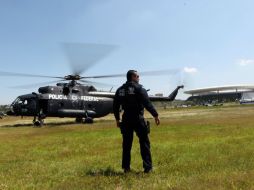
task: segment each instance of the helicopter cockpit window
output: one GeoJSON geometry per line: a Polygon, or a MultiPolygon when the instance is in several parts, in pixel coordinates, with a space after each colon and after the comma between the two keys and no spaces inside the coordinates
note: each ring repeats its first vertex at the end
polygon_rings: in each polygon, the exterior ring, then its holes
{"type": "Polygon", "coordinates": [[[26,100],[25,99],[23,104],[26,105],[27,105],[28,101],[26,100]]]}
{"type": "Polygon", "coordinates": [[[12,105],[17,104],[15,103],[19,103],[20,99],[21,98],[17,98],[13,101],[12,105]]]}

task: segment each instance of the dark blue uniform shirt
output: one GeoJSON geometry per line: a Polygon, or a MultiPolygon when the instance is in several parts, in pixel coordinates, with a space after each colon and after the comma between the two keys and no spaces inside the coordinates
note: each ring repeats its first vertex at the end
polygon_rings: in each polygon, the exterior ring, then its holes
{"type": "Polygon", "coordinates": [[[139,84],[135,82],[131,81],[132,82],[127,82],[124,84],[119,88],[117,90],[115,94],[113,105],[113,109],[114,115],[116,120],[120,120],[120,115],[119,111],[121,106],[124,111],[124,113],[125,117],[129,118],[133,118],[142,116],[143,118],[144,112],[144,108],[149,111],[152,115],[152,116],[157,118],[158,114],[156,110],[152,104],[148,96],[146,89],[145,89],[139,84]]]}

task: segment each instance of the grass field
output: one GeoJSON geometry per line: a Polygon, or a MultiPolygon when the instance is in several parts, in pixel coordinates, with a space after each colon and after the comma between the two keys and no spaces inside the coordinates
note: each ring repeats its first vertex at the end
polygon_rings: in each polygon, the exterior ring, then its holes
{"type": "Polygon", "coordinates": [[[137,138],[135,139],[132,151],[132,173],[124,174],[121,169],[121,136],[111,116],[98,120],[93,125],[73,124],[70,119],[49,119],[46,126],[41,128],[34,128],[28,125],[32,119],[6,118],[0,121],[0,189],[130,189],[232,189],[254,189],[254,106],[232,106],[230,107],[193,108],[160,110],[162,124],[158,127],[153,126],[150,134],[154,167],[154,172],[150,174],[143,174],[142,165],[137,138]]]}

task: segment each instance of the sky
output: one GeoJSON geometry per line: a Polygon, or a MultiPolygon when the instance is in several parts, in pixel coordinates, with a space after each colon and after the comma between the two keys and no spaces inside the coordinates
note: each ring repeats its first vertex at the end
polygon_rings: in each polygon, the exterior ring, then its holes
{"type": "MultiPolygon", "coordinates": [[[[64,76],[71,73],[70,66],[61,46],[62,43],[85,43],[112,44],[118,47],[110,55],[88,70],[82,75],[95,75],[125,73],[130,69],[135,69],[139,71],[179,69],[178,73],[165,76],[141,77],[140,83],[152,93],[162,93],[167,96],[177,85],[184,83],[186,86],[185,90],[204,87],[237,84],[253,84],[254,56],[254,26],[253,22],[254,14],[254,1],[248,0],[149,0],[64,0],[0,0],[0,71],[5,71],[56,76],[64,76]]],[[[0,76],[1,93],[0,98],[0,104],[10,104],[18,95],[36,92],[39,86],[25,89],[13,88],[14,86],[49,82],[53,79],[12,77],[0,76]]],[[[124,77],[123,78],[95,80],[114,85],[114,89],[126,81],[124,77]]],[[[187,96],[180,92],[178,97],[183,99],[187,96]]]]}

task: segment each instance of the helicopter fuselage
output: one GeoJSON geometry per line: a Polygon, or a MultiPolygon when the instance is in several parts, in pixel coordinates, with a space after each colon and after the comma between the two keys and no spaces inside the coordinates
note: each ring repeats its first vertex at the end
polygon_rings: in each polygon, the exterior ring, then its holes
{"type": "Polygon", "coordinates": [[[59,86],[47,86],[39,88],[39,93],[33,93],[19,96],[12,104],[11,107],[12,115],[21,116],[40,116],[44,118],[47,117],[64,117],[85,118],[89,117],[94,118],[102,117],[112,112],[113,98],[107,97],[98,97],[94,95],[89,95],[89,91],[96,91],[95,88],[86,86],[77,86],[73,87],[59,86]]]}
{"type": "MultiPolygon", "coordinates": [[[[11,110],[7,113],[8,115],[23,116],[34,116],[34,125],[43,125],[43,120],[47,117],[67,117],[76,118],[76,121],[80,122],[84,121],[92,124],[93,118],[97,118],[102,117],[107,115],[113,111],[113,100],[115,93],[109,92],[98,91],[92,86],[85,86],[77,84],[73,86],[66,83],[62,84],[57,84],[57,86],[48,86],[39,88],[39,93],[34,93],[19,96],[10,106],[11,110]]],[[[179,86],[167,97],[149,96],[151,101],[173,101],[175,98],[180,88],[183,88],[183,86],[179,86]]]]}

